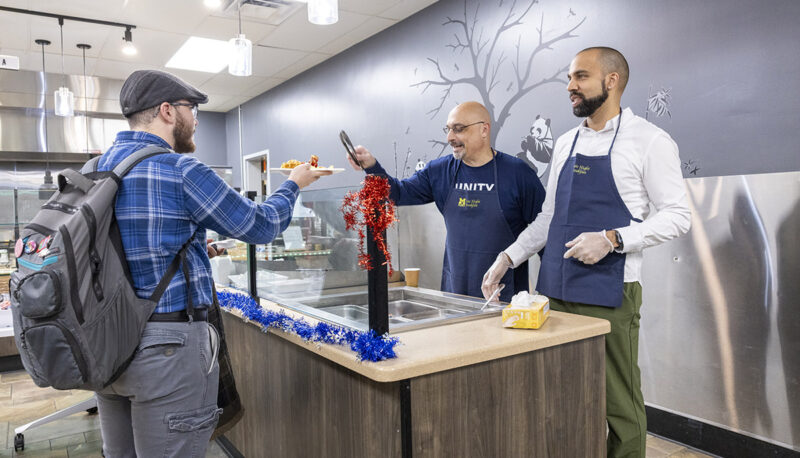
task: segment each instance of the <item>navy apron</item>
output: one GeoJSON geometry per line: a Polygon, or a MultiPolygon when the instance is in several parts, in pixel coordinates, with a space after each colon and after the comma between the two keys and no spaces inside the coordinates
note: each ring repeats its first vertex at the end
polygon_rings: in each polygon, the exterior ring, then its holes
{"type": "MultiPolygon", "coordinates": [[[[459,161],[453,178],[450,185],[451,190],[446,200],[443,212],[447,232],[441,290],[476,297],[483,297],[481,286],[484,275],[495,260],[498,254],[514,242],[516,238],[503,215],[499,200],[496,157],[497,153],[493,150],[494,187],[492,191],[484,192],[469,191],[455,188],[456,180],[462,162],[459,161]]],[[[515,290],[527,290],[527,263],[514,269],[508,270],[500,282],[506,285],[500,296],[500,300],[509,302],[515,290]]]]}
{"type": "Polygon", "coordinates": [[[584,232],[597,232],[630,225],[631,220],[640,221],[633,217],[620,196],[614,181],[611,165],[611,154],[621,123],[621,111],[619,121],[607,155],[601,156],[585,156],[581,154],[573,154],[580,130],[575,135],[569,157],[559,174],[553,216],[550,226],[537,282],[537,289],[540,294],[565,301],[610,307],[621,307],[623,296],[625,254],[611,252],[596,264],[588,265],[574,258],[564,259],[563,255],[568,249],[565,244],[584,232]]]}

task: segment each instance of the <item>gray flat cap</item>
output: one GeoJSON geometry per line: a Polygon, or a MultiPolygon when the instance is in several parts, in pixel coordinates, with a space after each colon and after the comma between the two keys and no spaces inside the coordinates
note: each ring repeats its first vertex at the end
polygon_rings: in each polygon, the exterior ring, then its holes
{"type": "Polygon", "coordinates": [[[132,73],[123,84],[120,94],[120,103],[122,114],[126,117],[145,109],[156,106],[164,102],[174,102],[184,99],[197,104],[208,103],[208,96],[170,73],[154,70],[139,70],[132,73]]]}

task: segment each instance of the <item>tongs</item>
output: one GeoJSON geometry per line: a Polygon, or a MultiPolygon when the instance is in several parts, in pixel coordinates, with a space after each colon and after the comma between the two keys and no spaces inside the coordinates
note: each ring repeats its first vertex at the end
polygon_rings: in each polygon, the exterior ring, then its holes
{"type": "Polygon", "coordinates": [[[500,284],[495,290],[485,303],[483,305],[480,309],[481,311],[485,309],[492,300],[502,291],[505,286],[505,284],[500,284]]]}
{"type": "Polygon", "coordinates": [[[350,158],[364,170],[364,168],[360,161],[357,158],[353,144],[350,139],[346,132],[342,130],[339,135],[340,139],[346,150],[350,158]]]}

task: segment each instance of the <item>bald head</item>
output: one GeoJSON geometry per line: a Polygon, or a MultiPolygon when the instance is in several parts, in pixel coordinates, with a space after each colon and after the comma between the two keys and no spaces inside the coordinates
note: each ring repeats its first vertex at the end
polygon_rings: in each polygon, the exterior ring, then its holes
{"type": "Polygon", "coordinates": [[[456,114],[456,113],[460,116],[468,117],[472,122],[476,122],[480,121],[489,124],[490,122],[490,118],[488,110],[481,103],[474,101],[470,101],[459,104],[451,111],[451,115],[456,114]]]}
{"type": "Polygon", "coordinates": [[[620,94],[623,92],[627,84],[629,76],[629,66],[624,56],[618,50],[608,47],[590,47],[579,52],[578,55],[589,53],[601,64],[603,71],[606,75],[610,73],[616,73],[620,76],[618,85],[620,94]]]}

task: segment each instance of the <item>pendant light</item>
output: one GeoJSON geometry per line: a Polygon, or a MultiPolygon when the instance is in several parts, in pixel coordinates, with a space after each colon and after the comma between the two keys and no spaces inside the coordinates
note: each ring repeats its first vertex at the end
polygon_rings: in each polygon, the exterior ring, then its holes
{"type": "Polygon", "coordinates": [[[83,71],[84,93],[84,106],[85,110],[84,115],[85,130],[86,140],[86,147],[85,151],[87,154],[90,152],[89,147],[89,122],[88,99],[88,88],[86,70],[86,50],[91,49],[91,45],[81,43],[76,46],[82,50],[83,64],[83,71]]]}
{"type": "Polygon", "coordinates": [[[308,21],[317,25],[328,25],[336,23],[338,20],[338,0],[308,0],[308,21]]]}
{"type": "Polygon", "coordinates": [[[49,169],[49,150],[48,143],[47,120],[47,92],[46,81],[45,58],[44,47],[52,43],[44,39],[38,39],[34,42],[41,46],[42,54],[42,78],[43,86],[42,90],[43,108],[42,120],[44,129],[43,147],[45,154],[46,166],[43,184],[38,187],[39,200],[48,200],[57,188],[53,182],[53,178],[49,169]]]}
{"type": "Polygon", "coordinates": [[[236,76],[248,76],[252,75],[252,42],[246,38],[242,32],[241,9],[241,4],[242,0],[237,0],[237,6],[239,30],[238,36],[229,40],[231,48],[231,54],[228,67],[229,73],[236,76]]]}
{"type": "Polygon", "coordinates": [[[70,117],[74,115],[74,94],[68,89],[66,79],[66,74],[64,71],[64,56],[63,33],[64,18],[58,18],[61,35],[61,58],[62,74],[64,78],[64,86],[60,87],[55,91],[54,96],[55,102],[54,111],[57,116],[70,117]]]}

